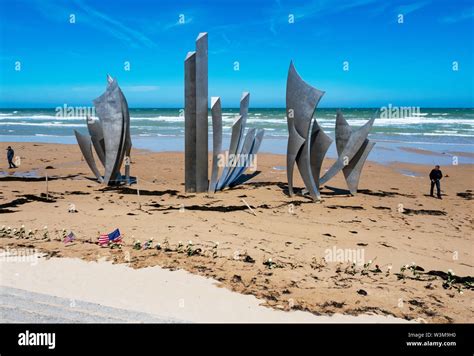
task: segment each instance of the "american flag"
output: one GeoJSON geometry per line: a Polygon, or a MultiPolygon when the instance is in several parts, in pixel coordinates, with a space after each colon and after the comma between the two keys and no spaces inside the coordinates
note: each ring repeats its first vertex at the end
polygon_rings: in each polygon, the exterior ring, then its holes
{"type": "Polygon", "coordinates": [[[107,246],[109,241],[109,235],[107,234],[100,234],[99,239],[99,245],[102,246],[107,246]]]}
{"type": "Polygon", "coordinates": [[[119,243],[122,241],[122,237],[118,228],[109,234],[100,234],[99,239],[99,245],[102,246],[107,246],[109,242],[115,243],[119,243]]]}
{"type": "Polygon", "coordinates": [[[71,232],[64,238],[63,242],[65,243],[69,243],[74,241],[76,237],[73,232],[71,232]]]}
{"type": "Polygon", "coordinates": [[[108,234],[109,240],[109,241],[114,243],[118,243],[122,241],[122,237],[118,228],[117,229],[112,232],[113,233],[108,234]]]}

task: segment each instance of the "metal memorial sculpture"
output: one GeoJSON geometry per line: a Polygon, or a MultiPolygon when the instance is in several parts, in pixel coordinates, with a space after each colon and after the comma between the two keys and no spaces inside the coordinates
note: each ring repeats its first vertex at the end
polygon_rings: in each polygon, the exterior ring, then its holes
{"type": "Polygon", "coordinates": [[[307,191],[313,200],[321,200],[319,186],[324,184],[342,170],[351,194],[356,194],[362,169],[368,155],[375,144],[367,138],[376,117],[368,121],[364,126],[353,132],[340,111],[337,113],[335,133],[338,158],[326,173],[320,178],[321,167],[327,151],[333,141],[323,130],[314,116],[316,108],[324,92],[319,90],[304,82],[297,72],[292,61],[289,68],[287,80],[286,101],[287,119],[289,135],[287,150],[287,168],[288,188],[290,197],[294,194],[293,185],[293,174],[295,162],[297,166],[307,191]]]}
{"type": "Polygon", "coordinates": [[[244,93],[240,103],[240,116],[233,126],[227,159],[223,160],[221,155],[222,143],[222,114],[221,101],[219,97],[211,97],[211,109],[213,132],[213,150],[211,178],[208,182],[208,46],[207,33],[200,33],[196,40],[196,51],[188,52],[185,61],[185,192],[213,192],[239,184],[246,180],[244,174],[248,166],[248,157],[255,157],[263,138],[263,130],[251,129],[244,135],[248,114],[249,100],[249,93],[244,93]],[[219,177],[219,169],[223,165],[222,173],[219,177]],[[244,164],[240,164],[243,158],[244,164]]]}
{"type": "Polygon", "coordinates": [[[287,171],[289,194],[293,196],[293,172],[295,163],[296,163],[308,192],[313,199],[319,200],[320,196],[318,180],[322,162],[321,156],[324,157],[327,149],[333,140],[323,132],[315,120],[312,128],[313,115],[318,104],[324,93],[304,82],[298,74],[292,62],[291,62],[288,74],[287,83],[286,97],[287,119],[289,134],[287,150],[287,171]]]}
{"type": "Polygon", "coordinates": [[[208,46],[207,33],[200,33],[196,40],[196,51],[188,53],[185,60],[185,192],[205,192],[208,188],[208,46]]]}
{"type": "Polygon", "coordinates": [[[87,163],[99,182],[109,185],[115,185],[124,183],[131,184],[135,179],[130,174],[130,153],[132,145],[130,131],[130,119],[127,102],[116,80],[108,76],[107,78],[108,84],[105,92],[99,97],[94,100],[95,110],[99,119],[87,118],[87,127],[90,135],[84,135],[75,130],[74,132],[82,153],[87,163]],[[95,149],[97,156],[104,167],[104,176],[101,175],[93,156],[92,147],[95,149]],[[126,158],[125,171],[125,176],[121,176],[120,169],[125,157],[126,158]]]}
{"type": "Polygon", "coordinates": [[[211,178],[208,191],[212,193],[222,189],[240,184],[244,182],[243,174],[250,166],[255,165],[255,158],[263,139],[264,131],[263,129],[250,128],[244,136],[245,128],[248,115],[248,111],[250,95],[248,92],[244,92],[240,101],[240,111],[239,116],[233,125],[228,155],[221,155],[222,137],[222,113],[220,97],[212,97],[211,102],[211,110],[213,126],[213,158],[211,178]],[[223,167],[220,177],[219,176],[219,167],[223,167]]]}
{"type": "Polygon", "coordinates": [[[370,119],[365,125],[353,132],[351,128],[340,111],[338,111],[336,121],[336,128],[335,132],[336,138],[336,146],[338,157],[336,161],[320,180],[320,184],[324,184],[337,174],[342,169],[348,187],[351,194],[357,193],[358,184],[363,166],[370,152],[375,144],[367,138],[371,128],[372,128],[375,118],[370,119]]]}

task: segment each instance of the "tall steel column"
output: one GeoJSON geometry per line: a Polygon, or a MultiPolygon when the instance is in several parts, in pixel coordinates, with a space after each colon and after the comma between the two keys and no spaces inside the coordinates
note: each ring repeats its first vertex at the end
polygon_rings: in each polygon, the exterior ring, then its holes
{"type": "Polygon", "coordinates": [[[200,33],[196,40],[196,97],[196,182],[196,192],[206,192],[208,189],[208,38],[207,33],[200,33]]]}
{"type": "Polygon", "coordinates": [[[185,192],[196,192],[196,52],[189,52],[185,60],[185,192]]]}

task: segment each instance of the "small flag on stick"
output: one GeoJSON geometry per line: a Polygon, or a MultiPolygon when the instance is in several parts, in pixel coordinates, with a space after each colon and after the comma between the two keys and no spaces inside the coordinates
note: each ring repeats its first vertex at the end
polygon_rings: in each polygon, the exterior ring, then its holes
{"type": "Polygon", "coordinates": [[[110,243],[121,243],[122,241],[122,237],[118,228],[109,234],[100,234],[99,239],[99,245],[102,247],[106,246],[110,243]]]}
{"type": "Polygon", "coordinates": [[[76,238],[75,234],[71,231],[64,239],[63,241],[65,244],[73,242],[76,238]]]}

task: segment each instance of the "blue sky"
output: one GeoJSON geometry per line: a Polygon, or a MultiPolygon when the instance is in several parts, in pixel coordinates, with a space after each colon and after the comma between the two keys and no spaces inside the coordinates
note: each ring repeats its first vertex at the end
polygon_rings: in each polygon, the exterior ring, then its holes
{"type": "Polygon", "coordinates": [[[0,107],[54,107],[60,105],[91,105],[92,100],[104,91],[107,72],[117,78],[129,102],[129,107],[183,107],[184,58],[194,47],[194,42],[199,32],[209,32],[209,96],[220,96],[224,107],[236,107],[242,91],[250,91],[252,107],[284,107],[286,79],[289,63],[293,59],[297,69],[306,81],[326,92],[320,107],[378,107],[390,104],[397,105],[431,107],[473,107],[473,88],[474,6],[472,1],[435,0],[409,1],[366,0],[312,1],[284,0],[195,1],[131,0],[100,1],[82,0],[0,0],[0,107]],[[123,70],[125,61],[130,62],[130,71],[123,70]],[[349,71],[343,71],[343,61],[348,61],[349,71]],[[15,71],[16,61],[21,62],[21,71],[15,71]],[[453,61],[458,62],[458,71],[453,71],[453,61]],[[70,23],[70,14],[75,15],[75,24],[70,23]],[[403,15],[403,23],[398,23],[399,15],[403,15]]]}

